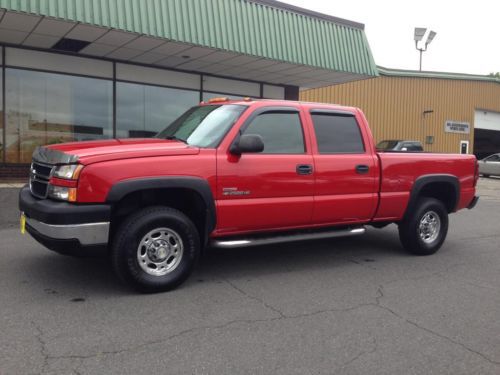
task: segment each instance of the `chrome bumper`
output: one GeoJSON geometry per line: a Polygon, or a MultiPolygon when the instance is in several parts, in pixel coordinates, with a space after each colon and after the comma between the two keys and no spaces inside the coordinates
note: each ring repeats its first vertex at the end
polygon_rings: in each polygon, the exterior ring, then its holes
{"type": "Polygon", "coordinates": [[[68,240],[75,239],[79,241],[82,246],[99,245],[106,244],[108,243],[109,235],[110,222],[89,223],[81,224],[61,225],[47,224],[39,221],[32,218],[26,217],[26,224],[41,234],[49,238],[57,240],[68,240]]]}

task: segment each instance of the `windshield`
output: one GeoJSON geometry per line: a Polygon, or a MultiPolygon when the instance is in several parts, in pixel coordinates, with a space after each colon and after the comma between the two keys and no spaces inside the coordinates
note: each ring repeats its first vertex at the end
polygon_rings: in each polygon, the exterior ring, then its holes
{"type": "Polygon", "coordinates": [[[217,147],[224,136],[233,125],[247,107],[240,105],[229,104],[225,105],[217,105],[197,106],[190,109],[155,136],[156,138],[169,139],[177,139],[191,145],[199,147],[210,148],[217,147]]]}

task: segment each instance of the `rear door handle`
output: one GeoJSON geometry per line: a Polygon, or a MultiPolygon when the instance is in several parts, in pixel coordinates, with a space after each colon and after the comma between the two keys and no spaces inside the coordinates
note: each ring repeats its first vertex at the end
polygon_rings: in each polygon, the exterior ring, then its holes
{"type": "Polygon", "coordinates": [[[297,174],[302,175],[308,175],[312,174],[313,170],[313,169],[312,165],[306,164],[299,164],[298,166],[297,164],[296,170],[297,174]]]}
{"type": "Polygon", "coordinates": [[[365,174],[369,172],[369,166],[367,165],[357,165],[355,168],[357,173],[360,174],[365,174]]]}

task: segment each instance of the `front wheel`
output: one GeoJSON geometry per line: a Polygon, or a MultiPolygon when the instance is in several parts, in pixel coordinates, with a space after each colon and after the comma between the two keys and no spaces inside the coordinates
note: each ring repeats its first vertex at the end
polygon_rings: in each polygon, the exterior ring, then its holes
{"type": "Polygon", "coordinates": [[[431,255],[438,251],[442,245],[446,237],[448,229],[448,213],[442,202],[433,198],[420,198],[413,210],[407,214],[404,220],[399,223],[399,236],[403,247],[412,253],[418,255],[431,255]]]}
{"type": "Polygon", "coordinates": [[[200,242],[197,230],[191,220],[180,211],[167,207],[148,207],[126,218],[121,224],[114,237],[111,249],[112,264],[115,272],[123,281],[143,292],[159,292],[173,289],[185,281],[192,271],[200,249],[200,242]]]}

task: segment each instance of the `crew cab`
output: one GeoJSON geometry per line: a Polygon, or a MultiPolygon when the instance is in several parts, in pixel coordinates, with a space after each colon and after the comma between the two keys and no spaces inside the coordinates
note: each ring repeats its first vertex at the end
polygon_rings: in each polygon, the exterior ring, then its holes
{"type": "Polygon", "coordinates": [[[476,158],[472,155],[417,153],[377,153],[367,120],[360,109],[327,104],[247,99],[236,101],[217,98],[191,108],[152,139],[118,139],[58,144],[38,148],[34,151],[29,185],[20,191],[21,228],[48,248],[64,254],[78,254],[94,251],[108,252],[114,270],[121,279],[142,291],[151,292],[171,289],[182,283],[190,274],[202,250],[208,247],[232,248],[288,241],[359,235],[365,232],[366,224],[379,228],[391,223],[397,223],[402,246],[416,255],[430,255],[440,248],[447,235],[449,214],[461,209],[474,207],[478,199],[474,193],[479,174],[476,158]]]}

